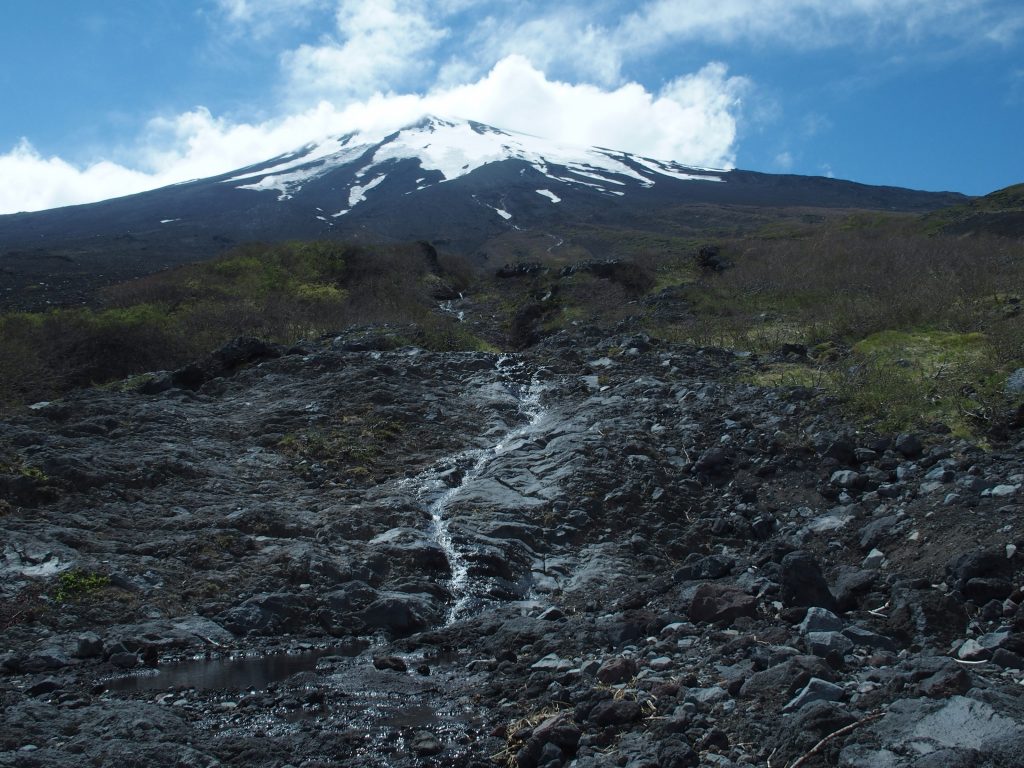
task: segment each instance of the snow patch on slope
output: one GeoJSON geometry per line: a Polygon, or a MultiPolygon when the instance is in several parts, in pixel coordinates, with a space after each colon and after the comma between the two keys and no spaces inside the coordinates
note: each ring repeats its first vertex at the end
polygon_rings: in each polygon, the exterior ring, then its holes
{"type": "MultiPolygon", "coordinates": [[[[356,185],[351,188],[349,194],[349,210],[355,207],[358,203],[366,201],[365,193],[379,185],[386,177],[386,174],[381,174],[365,185],[361,186],[356,185]]],[[[357,178],[361,175],[357,173],[357,178]]]]}
{"type": "Polygon", "coordinates": [[[374,155],[373,164],[379,164],[391,160],[418,158],[423,169],[439,171],[447,182],[465,175],[488,163],[504,160],[510,156],[508,148],[496,140],[494,136],[476,131],[469,123],[454,123],[435,121],[426,128],[418,126],[400,131],[395,138],[382,146],[374,155]]]}
{"type": "Polygon", "coordinates": [[[259,191],[275,190],[279,192],[278,200],[289,199],[302,188],[304,184],[330,172],[335,168],[356,160],[373,146],[373,144],[357,142],[353,135],[326,141],[318,145],[309,145],[302,151],[284,156],[281,162],[268,168],[249,172],[226,179],[221,183],[229,183],[258,178],[253,184],[238,185],[237,188],[259,191]]]}
{"type": "Polygon", "coordinates": [[[632,157],[633,162],[656,173],[673,178],[685,181],[698,181],[725,182],[722,178],[708,174],[695,174],[691,172],[686,172],[678,170],[672,167],[675,164],[668,164],[653,160],[637,157],[632,157]]]}
{"type": "Polygon", "coordinates": [[[539,190],[536,190],[537,193],[550,199],[552,203],[557,203],[561,202],[561,198],[560,198],[548,189],[543,189],[539,190]]]}

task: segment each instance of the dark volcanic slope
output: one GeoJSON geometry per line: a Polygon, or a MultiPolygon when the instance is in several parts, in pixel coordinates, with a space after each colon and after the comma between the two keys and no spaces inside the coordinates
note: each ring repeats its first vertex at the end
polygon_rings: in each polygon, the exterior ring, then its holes
{"type": "Polygon", "coordinates": [[[1024,239],[1024,184],[1018,184],[994,192],[948,209],[936,212],[928,217],[928,221],[934,226],[950,234],[962,235],[987,234],[1010,238],[1024,239]]]}
{"type": "Polygon", "coordinates": [[[33,282],[109,282],[212,256],[235,242],[327,237],[434,241],[462,254],[472,254],[492,239],[514,230],[562,230],[588,221],[623,227],[655,211],[691,203],[779,207],[808,206],[925,212],[965,201],[962,195],[870,186],[832,179],[702,170],[599,149],[574,149],[472,123],[430,119],[385,137],[344,136],[232,173],[95,204],[0,217],[0,273],[7,291],[21,291],[33,282]]]}
{"type": "Polygon", "coordinates": [[[606,336],[580,329],[550,338],[526,355],[353,351],[350,337],[306,345],[192,389],[88,390],[0,423],[3,558],[0,562],[0,766],[430,766],[712,766],[791,765],[834,733],[804,767],[1014,766],[1024,746],[1022,578],[1021,444],[990,453],[943,435],[869,436],[839,421],[826,398],[801,388],[768,390],[741,383],[750,359],[628,335],[606,336]],[[286,651],[269,661],[229,661],[228,655],[286,651]]]}

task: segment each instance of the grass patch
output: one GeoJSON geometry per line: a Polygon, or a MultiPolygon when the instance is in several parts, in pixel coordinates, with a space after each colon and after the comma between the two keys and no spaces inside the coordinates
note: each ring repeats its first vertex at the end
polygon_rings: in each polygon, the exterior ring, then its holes
{"type": "Polygon", "coordinates": [[[650,292],[655,293],[671,288],[688,285],[694,282],[699,275],[699,271],[696,267],[693,258],[674,258],[666,263],[659,263],[655,269],[654,284],[650,292]]]}
{"type": "Polygon", "coordinates": [[[986,339],[982,333],[957,333],[946,331],[898,331],[890,330],[874,334],[856,343],[853,348],[854,352],[860,355],[876,357],[893,364],[899,364],[909,359],[929,374],[936,375],[945,367],[965,362],[978,363],[986,354],[986,339]]]}
{"type": "Polygon", "coordinates": [[[284,436],[277,445],[277,449],[292,459],[300,474],[311,476],[315,464],[335,476],[344,475],[360,480],[369,479],[380,458],[394,454],[396,442],[407,432],[407,426],[404,422],[378,416],[372,407],[368,406],[357,412],[337,415],[333,425],[284,436]]]}
{"type": "Polygon", "coordinates": [[[796,387],[817,388],[831,384],[833,379],[832,374],[824,368],[798,363],[777,363],[768,366],[745,377],[746,381],[759,386],[774,387],[796,387]]]}
{"type": "Polygon", "coordinates": [[[836,381],[836,387],[854,412],[877,423],[883,428],[900,429],[917,424],[938,422],[947,425],[956,434],[969,437],[990,420],[1004,398],[999,390],[1001,377],[990,359],[990,345],[983,334],[920,330],[916,331],[886,331],[871,335],[855,344],[847,375],[836,381]]]}
{"type": "Polygon", "coordinates": [[[825,354],[812,363],[771,363],[744,378],[760,386],[779,387],[799,386],[820,389],[839,396],[852,416],[883,430],[898,431],[926,425],[944,424],[954,435],[973,438],[981,436],[1000,412],[1012,408],[1017,402],[1004,393],[1005,371],[992,357],[990,341],[983,334],[917,330],[880,332],[858,342],[849,354],[832,360],[825,354]]]}
{"type": "Polygon", "coordinates": [[[109,576],[96,572],[75,569],[61,574],[57,580],[57,585],[52,594],[53,601],[58,604],[73,601],[79,601],[94,596],[99,592],[110,585],[110,580],[109,576]]]}

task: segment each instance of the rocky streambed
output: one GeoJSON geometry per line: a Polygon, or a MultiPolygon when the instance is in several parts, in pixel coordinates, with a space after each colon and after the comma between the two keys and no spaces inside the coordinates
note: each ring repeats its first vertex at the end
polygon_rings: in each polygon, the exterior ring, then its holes
{"type": "Polygon", "coordinates": [[[1017,766],[1024,743],[1024,624],[1020,545],[1024,547],[1021,433],[985,449],[943,434],[876,435],[844,423],[828,399],[806,388],[765,389],[746,383],[758,360],[729,352],[577,329],[515,356],[388,349],[386,333],[354,333],[280,349],[242,340],[188,369],[36,406],[0,425],[0,528],[3,532],[0,592],[0,766],[284,766],[791,766],[1017,766]]]}

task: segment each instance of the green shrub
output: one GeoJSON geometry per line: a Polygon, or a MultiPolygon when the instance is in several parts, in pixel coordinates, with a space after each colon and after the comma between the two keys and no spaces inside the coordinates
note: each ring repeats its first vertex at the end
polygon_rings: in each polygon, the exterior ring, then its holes
{"type": "Polygon", "coordinates": [[[213,261],[189,265],[111,287],[102,293],[102,307],[61,309],[40,313],[16,313],[0,316],[0,409],[56,397],[74,387],[103,384],[148,371],[177,368],[244,334],[283,343],[340,330],[352,324],[389,323],[421,328],[408,342],[440,350],[482,348],[484,343],[452,318],[438,317],[428,275],[438,283],[465,288],[473,275],[467,264],[459,259],[426,251],[420,244],[372,247],[333,241],[245,245],[213,261]]]}

